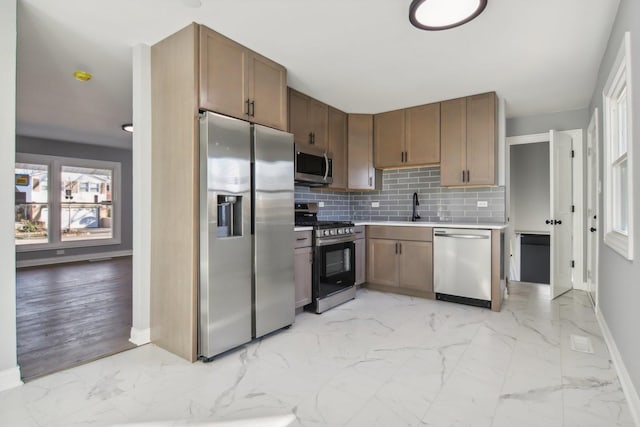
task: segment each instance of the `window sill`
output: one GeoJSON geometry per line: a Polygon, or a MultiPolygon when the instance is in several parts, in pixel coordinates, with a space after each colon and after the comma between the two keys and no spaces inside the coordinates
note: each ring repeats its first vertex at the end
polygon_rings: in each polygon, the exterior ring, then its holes
{"type": "Polygon", "coordinates": [[[122,243],[120,238],[112,238],[108,239],[97,239],[78,241],[59,242],[55,243],[35,244],[15,245],[16,252],[27,252],[42,251],[62,249],[97,247],[116,245],[118,245],[122,243]]]}
{"type": "Polygon", "coordinates": [[[626,259],[632,261],[633,259],[633,250],[632,239],[628,236],[627,236],[615,231],[611,231],[606,233],[604,237],[604,241],[606,245],[626,259]]]}

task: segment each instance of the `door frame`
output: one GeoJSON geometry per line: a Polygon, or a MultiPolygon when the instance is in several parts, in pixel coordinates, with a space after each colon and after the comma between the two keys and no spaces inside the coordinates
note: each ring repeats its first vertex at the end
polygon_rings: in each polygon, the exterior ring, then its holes
{"type": "MultiPolygon", "coordinates": [[[[575,207],[575,215],[573,219],[573,234],[572,259],[576,261],[573,273],[573,288],[587,291],[587,285],[584,279],[585,256],[584,251],[584,197],[583,193],[584,189],[583,167],[584,155],[583,129],[574,129],[559,132],[566,134],[572,138],[575,155],[573,163],[573,203],[575,207]]],[[[510,220],[510,156],[511,146],[524,144],[549,142],[550,136],[549,132],[507,137],[505,148],[505,211],[507,222],[506,236],[508,246],[512,243],[515,236],[514,229],[510,220]]],[[[510,267],[505,270],[510,272],[511,249],[505,252],[505,265],[510,267]]]]}
{"type": "MultiPolygon", "coordinates": [[[[594,234],[584,229],[587,234],[586,261],[587,268],[591,267],[592,275],[591,279],[595,288],[595,300],[591,300],[597,313],[599,306],[599,268],[599,249],[601,216],[599,210],[601,187],[599,164],[600,159],[599,146],[599,111],[597,107],[593,111],[586,133],[586,150],[593,149],[592,155],[595,155],[596,168],[592,171],[587,150],[587,170],[586,174],[587,196],[587,209],[585,213],[586,222],[585,227],[590,227],[590,218],[586,217],[590,205],[593,180],[595,180],[596,187],[594,205],[597,214],[596,225],[597,230],[594,234]],[[589,242],[590,238],[594,248],[595,258],[592,262],[592,265],[587,265],[590,259],[589,242]]],[[[591,298],[589,290],[589,279],[587,275],[586,280],[587,292],[591,298]]]]}

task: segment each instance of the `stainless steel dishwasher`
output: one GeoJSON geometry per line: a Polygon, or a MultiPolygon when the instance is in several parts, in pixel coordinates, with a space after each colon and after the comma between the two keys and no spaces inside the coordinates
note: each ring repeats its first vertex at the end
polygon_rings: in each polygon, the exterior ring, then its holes
{"type": "Polygon", "coordinates": [[[480,229],[465,229],[435,228],[434,233],[434,289],[437,299],[491,308],[491,231],[480,229]]]}

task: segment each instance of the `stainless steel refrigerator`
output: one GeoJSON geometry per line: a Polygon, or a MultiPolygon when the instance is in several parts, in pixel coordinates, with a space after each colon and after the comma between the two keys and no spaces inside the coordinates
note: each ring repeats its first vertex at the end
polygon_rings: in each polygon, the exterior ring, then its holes
{"type": "Polygon", "coordinates": [[[293,265],[294,189],[293,135],[213,113],[207,112],[200,116],[200,236],[199,331],[199,354],[203,359],[207,359],[293,323],[295,314],[293,265]]]}

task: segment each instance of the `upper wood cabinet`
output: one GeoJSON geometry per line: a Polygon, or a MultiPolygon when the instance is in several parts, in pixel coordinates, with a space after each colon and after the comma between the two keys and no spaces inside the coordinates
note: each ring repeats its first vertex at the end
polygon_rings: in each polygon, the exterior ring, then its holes
{"type": "Polygon", "coordinates": [[[495,92],[441,102],[441,186],[496,185],[497,128],[497,98],[495,92]]]}
{"type": "Polygon", "coordinates": [[[374,190],[381,187],[380,174],[375,171],[373,163],[373,116],[368,114],[348,114],[348,188],[356,190],[374,190]]]}
{"type": "Polygon", "coordinates": [[[375,135],[374,139],[375,167],[380,168],[419,166],[437,164],[440,160],[440,103],[434,103],[401,110],[392,111],[375,115],[374,122],[375,135]]]}
{"type": "Polygon", "coordinates": [[[204,26],[200,26],[200,108],[212,111],[286,131],[287,125],[286,71],[284,67],[216,32],[204,26]]]}
{"type": "Polygon", "coordinates": [[[330,106],[328,112],[328,150],[332,157],[332,165],[333,183],[328,187],[338,189],[347,189],[347,183],[348,154],[347,149],[347,114],[330,106]]]}
{"type": "Polygon", "coordinates": [[[329,109],[328,105],[323,103],[293,89],[288,88],[289,104],[289,130],[294,136],[294,142],[297,144],[307,144],[327,151],[328,133],[328,121],[329,109]]]}

